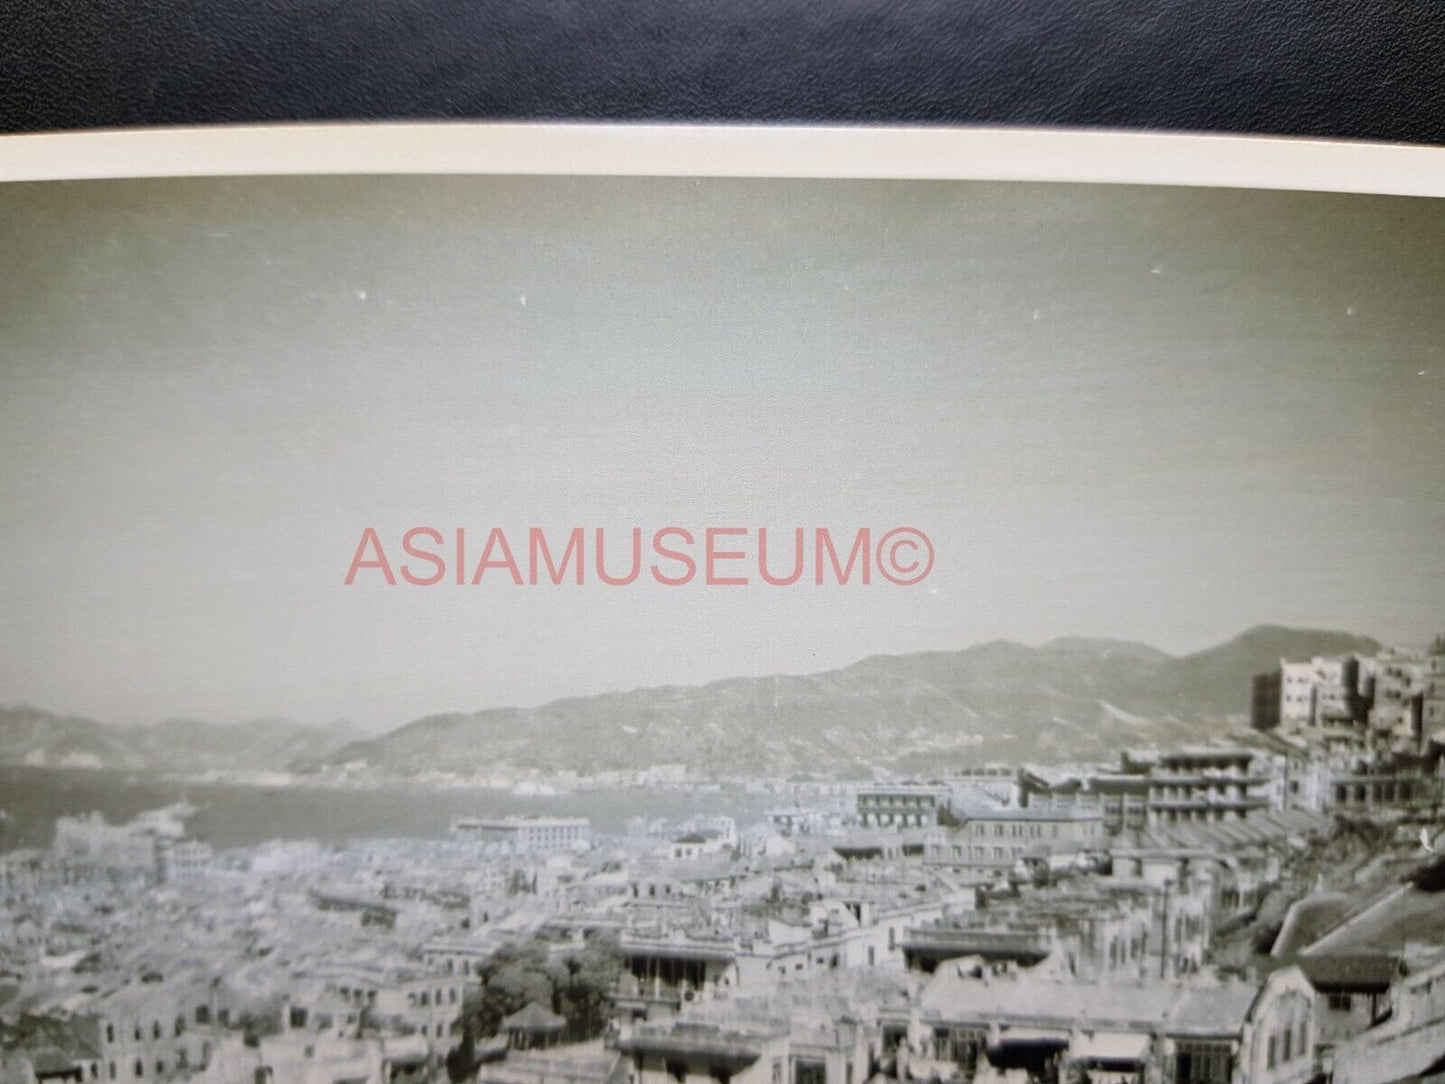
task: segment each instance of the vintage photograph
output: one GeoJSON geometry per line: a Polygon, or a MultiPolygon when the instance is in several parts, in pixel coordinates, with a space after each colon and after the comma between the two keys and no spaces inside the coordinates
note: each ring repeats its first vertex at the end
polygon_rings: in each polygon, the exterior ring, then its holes
{"type": "Polygon", "coordinates": [[[1130,184],[661,176],[312,175],[0,183],[0,1062],[0,1084],[87,1080],[234,1084],[1397,1084],[1445,1081],[1445,200],[1403,196],[1130,184]]]}

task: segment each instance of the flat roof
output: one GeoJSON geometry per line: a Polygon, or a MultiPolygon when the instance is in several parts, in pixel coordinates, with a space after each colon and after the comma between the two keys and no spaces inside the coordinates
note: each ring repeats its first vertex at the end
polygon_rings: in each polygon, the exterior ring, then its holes
{"type": "Polygon", "coordinates": [[[508,829],[522,827],[590,827],[590,819],[586,817],[531,817],[513,816],[497,817],[459,816],[452,821],[452,827],[495,827],[508,829]]]}

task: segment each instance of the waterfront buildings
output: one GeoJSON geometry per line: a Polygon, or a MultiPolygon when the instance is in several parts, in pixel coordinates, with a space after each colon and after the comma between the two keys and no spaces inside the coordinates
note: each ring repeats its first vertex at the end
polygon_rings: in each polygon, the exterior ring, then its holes
{"type": "Polygon", "coordinates": [[[591,845],[592,834],[590,819],[583,817],[504,817],[500,818],[460,817],[452,821],[451,832],[453,838],[480,844],[499,853],[518,855],[532,855],[552,852],[584,850],[591,845]]]}

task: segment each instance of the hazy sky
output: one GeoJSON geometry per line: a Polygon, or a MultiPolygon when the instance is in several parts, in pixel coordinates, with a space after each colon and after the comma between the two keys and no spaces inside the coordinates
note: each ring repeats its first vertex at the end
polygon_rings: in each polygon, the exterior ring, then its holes
{"type": "Polygon", "coordinates": [[[841,666],[867,655],[1076,634],[1139,639],[1176,653],[1199,649],[1263,622],[1347,629],[1396,642],[1424,641],[1445,619],[1445,202],[1356,196],[963,183],[467,178],[317,178],[0,185],[0,699],[129,723],[190,714],[227,722],[268,715],[393,727],[418,716],[619,688],[841,666]],[[653,529],[670,524],[925,528],[938,551],[934,573],[919,587],[563,587],[342,585],[363,526],[377,526],[392,546],[406,527],[568,531],[574,525],[653,529]]]}

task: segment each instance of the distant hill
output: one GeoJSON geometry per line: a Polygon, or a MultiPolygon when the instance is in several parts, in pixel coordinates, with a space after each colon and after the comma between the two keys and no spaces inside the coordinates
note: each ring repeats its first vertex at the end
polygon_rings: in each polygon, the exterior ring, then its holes
{"type": "Polygon", "coordinates": [[[693,687],[666,686],[559,700],[534,708],[500,708],[423,718],[382,737],[348,744],[325,759],[332,765],[352,765],[394,775],[488,772],[502,766],[592,771],[677,763],[715,774],[864,774],[873,766],[918,770],[989,759],[1047,761],[1110,758],[1126,745],[1175,744],[1216,736],[1247,721],[1253,675],[1275,667],[1279,659],[1379,650],[1377,641],[1340,632],[1258,627],[1214,648],[1178,658],[1134,642],[1062,638],[1036,648],[997,640],[959,651],[871,657],[839,670],[807,675],[733,678],[693,687]]]}
{"type": "Polygon", "coordinates": [[[147,769],[191,773],[218,770],[281,770],[292,764],[319,764],[327,755],[359,737],[360,731],[345,722],[314,727],[276,719],[225,725],[176,718],[149,726],[120,727],[77,716],[61,716],[28,706],[0,707],[0,763],[142,770],[147,769]]]}
{"type": "Polygon", "coordinates": [[[593,771],[678,763],[718,775],[867,775],[874,766],[913,772],[991,759],[1039,762],[1111,758],[1123,747],[1195,741],[1224,733],[1248,719],[1251,677],[1283,659],[1379,650],[1376,641],[1340,632],[1258,627],[1214,648],[1177,658],[1140,643],[1067,637],[1034,647],[998,640],[961,650],[869,657],[842,669],[809,675],[732,678],[692,687],[666,686],[559,700],[540,706],[429,716],[369,741],[348,725],[307,726],[276,719],[224,725],[179,718],[143,727],[121,727],[23,706],[0,709],[0,762],[174,772],[308,770],[350,765],[388,776],[491,773],[504,768],[593,771]]]}
{"type": "Polygon", "coordinates": [[[57,715],[27,706],[0,707],[0,762],[128,768],[138,768],[144,766],[144,759],[122,730],[82,717],[57,715]]]}

